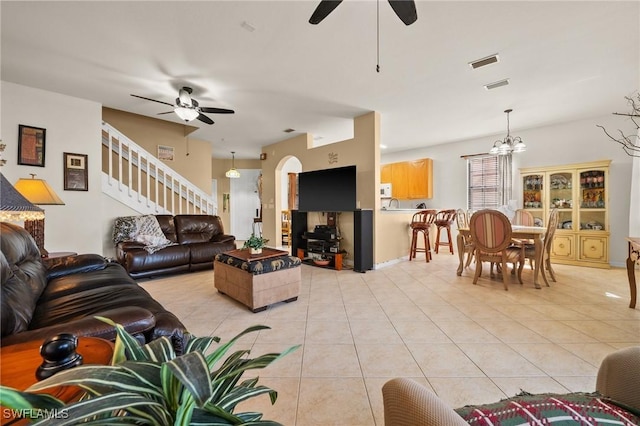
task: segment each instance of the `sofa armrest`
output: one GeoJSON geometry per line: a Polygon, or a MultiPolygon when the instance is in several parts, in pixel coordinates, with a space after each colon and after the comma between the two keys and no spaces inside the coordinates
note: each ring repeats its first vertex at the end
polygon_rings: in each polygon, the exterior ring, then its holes
{"type": "MultiPolygon", "coordinates": [[[[64,323],[27,331],[3,337],[0,343],[3,346],[37,340],[43,340],[61,333],[70,333],[80,337],[94,337],[115,341],[116,333],[114,327],[92,316],[64,323]]],[[[123,326],[128,333],[134,336],[143,343],[149,340],[156,323],[154,315],[146,309],[138,307],[122,307],[96,313],[96,316],[106,317],[123,326]]]]}
{"type": "Polygon", "coordinates": [[[385,383],[382,388],[384,412],[384,426],[469,426],[466,422],[451,408],[444,403],[439,397],[427,388],[408,378],[395,378],[385,383]]]}
{"type": "Polygon", "coordinates": [[[226,234],[216,234],[218,235],[214,235],[211,239],[212,242],[231,242],[235,241],[235,236],[226,234]]]}
{"type": "Polygon", "coordinates": [[[108,262],[105,258],[97,254],[81,254],[83,255],[68,256],[43,260],[46,270],[46,275],[47,281],[64,276],[80,273],[88,272],[105,268],[108,262]]]}
{"type": "Polygon", "coordinates": [[[612,400],[612,402],[621,404],[636,411],[640,411],[640,346],[633,346],[616,351],[606,356],[603,360],[598,371],[596,385],[596,390],[604,396],[612,400]]]}

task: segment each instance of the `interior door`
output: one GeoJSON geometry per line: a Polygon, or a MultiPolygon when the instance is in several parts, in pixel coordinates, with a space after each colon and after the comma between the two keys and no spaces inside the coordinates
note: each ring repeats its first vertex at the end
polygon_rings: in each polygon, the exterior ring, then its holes
{"type": "Polygon", "coordinates": [[[240,177],[236,178],[230,180],[230,232],[227,232],[233,235],[239,240],[247,240],[252,232],[254,223],[254,219],[258,213],[260,205],[258,193],[258,179],[261,169],[239,169],[240,177]]]}

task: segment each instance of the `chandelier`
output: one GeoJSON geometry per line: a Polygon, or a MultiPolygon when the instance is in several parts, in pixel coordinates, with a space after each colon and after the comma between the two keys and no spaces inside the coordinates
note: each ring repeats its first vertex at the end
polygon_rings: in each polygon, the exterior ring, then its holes
{"type": "Polygon", "coordinates": [[[509,113],[512,112],[512,109],[508,109],[504,111],[507,115],[507,135],[503,140],[499,140],[494,143],[489,153],[493,155],[507,155],[513,152],[517,153],[526,151],[526,146],[520,137],[511,137],[509,130],[509,113]]]}
{"type": "Polygon", "coordinates": [[[232,167],[224,175],[228,178],[239,178],[240,174],[235,167],[235,159],[234,155],[235,153],[236,152],[232,151],[232,167]]]}

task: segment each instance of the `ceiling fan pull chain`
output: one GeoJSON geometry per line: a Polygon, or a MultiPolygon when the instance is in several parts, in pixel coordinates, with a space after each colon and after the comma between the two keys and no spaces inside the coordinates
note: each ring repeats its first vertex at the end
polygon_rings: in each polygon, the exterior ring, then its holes
{"type": "Polygon", "coordinates": [[[380,73],[380,46],[379,48],[380,42],[380,33],[379,12],[379,5],[380,1],[378,0],[377,1],[377,48],[376,46],[377,52],[377,59],[376,72],[380,73]]]}

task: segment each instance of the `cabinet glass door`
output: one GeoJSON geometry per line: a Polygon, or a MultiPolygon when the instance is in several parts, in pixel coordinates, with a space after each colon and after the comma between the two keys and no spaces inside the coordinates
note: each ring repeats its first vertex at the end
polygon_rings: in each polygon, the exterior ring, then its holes
{"type": "Polygon", "coordinates": [[[562,229],[576,229],[573,223],[573,177],[573,173],[569,172],[559,172],[550,174],[549,179],[549,196],[548,205],[549,209],[557,208],[559,213],[559,222],[558,227],[562,229]]]}
{"type": "Polygon", "coordinates": [[[544,174],[532,174],[523,176],[523,208],[529,211],[534,217],[536,225],[543,226],[545,222],[544,213],[544,206],[543,202],[544,196],[544,174]]]}
{"type": "Polygon", "coordinates": [[[580,229],[599,231],[604,231],[606,220],[606,204],[607,200],[606,193],[606,174],[604,170],[587,170],[579,173],[580,179],[580,207],[579,211],[580,229]]]}

